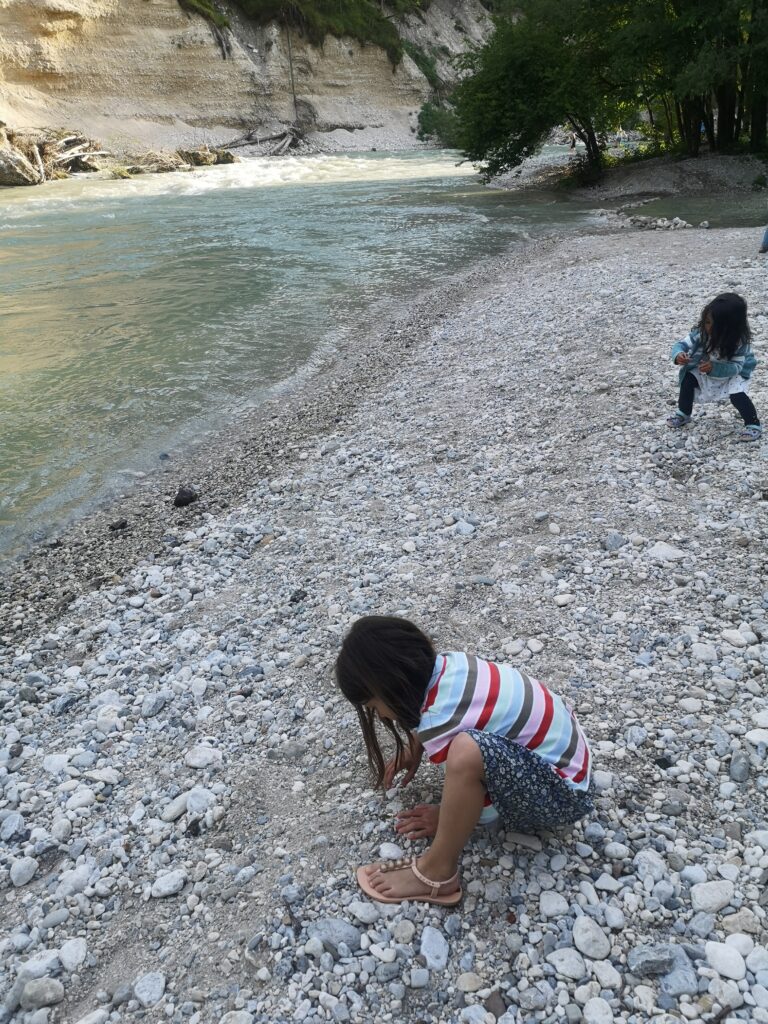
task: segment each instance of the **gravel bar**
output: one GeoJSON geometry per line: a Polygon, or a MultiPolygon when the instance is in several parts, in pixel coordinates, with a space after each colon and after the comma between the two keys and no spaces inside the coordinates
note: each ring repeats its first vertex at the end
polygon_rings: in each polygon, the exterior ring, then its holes
{"type": "Polygon", "coordinates": [[[676,403],[676,374],[667,352],[716,292],[738,290],[749,301],[759,360],[752,399],[767,417],[765,269],[752,230],[587,234],[529,245],[450,281],[261,413],[62,533],[5,570],[0,657],[0,1024],[289,1024],[461,1024],[768,1023],[768,690],[768,448],[737,441],[739,422],[730,406],[707,407],[686,431],[668,431],[663,419],[676,403]],[[478,829],[464,853],[461,907],[382,906],[364,899],[353,881],[357,864],[422,849],[393,832],[396,810],[439,795],[440,770],[427,765],[406,789],[380,794],[371,789],[355,714],[334,691],[331,669],[343,633],[357,616],[373,612],[404,614],[431,633],[439,647],[521,664],[570,700],[593,745],[598,810],[570,833],[528,836],[478,829]],[[178,510],[171,501],[180,482],[196,486],[201,500],[178,510]]]}

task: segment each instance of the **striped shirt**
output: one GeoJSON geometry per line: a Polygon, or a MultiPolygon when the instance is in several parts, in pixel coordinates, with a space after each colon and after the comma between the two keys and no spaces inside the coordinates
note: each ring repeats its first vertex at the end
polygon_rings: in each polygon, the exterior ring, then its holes
{"type": "Polygon", "coordinates": [[[505,737],[535,752],[575,789],[587,790],[590,779],[590,751],[585,737],[576,718],[562,699],[534,679],[508,665],[498,665],[464,653],[450,652],[438,655],[427,690],[416,734],[431,761],[438,764],[445,761],[451,741],[460,731],[479,730],[505,737]]]}

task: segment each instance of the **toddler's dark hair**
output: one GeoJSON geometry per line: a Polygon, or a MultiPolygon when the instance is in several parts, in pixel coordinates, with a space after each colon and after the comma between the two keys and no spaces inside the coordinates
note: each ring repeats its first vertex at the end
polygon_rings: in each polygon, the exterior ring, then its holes
{"type": "Polygon", "coordinates": [[[375,732],[376,713],[363,705],[372,698],[377,698],[389,707],[396,717],[396,722],[381,719],[382,724],[394,737],[397,757],[405,750],[410,738],[408,732],[418,725],[426,690],[433,671],[436,655],[432,642],[420,629],[408,620],[391,616],[367,616],[357,620],[346,635],[335,664],[335,675],[340,690],[356,709],[359,718],[370,766],[376,778],[376,786],[382,786],[386,763],[375,732]]]}
{"type": "Polygon", "coordinates": [[[747,318],[747,303],[738,293],[721,293],[705,306],[702,311],[698,326],[702,342],[708,355],[716,354],[724,360],[731,360],[742,345],[749,342],[752,337],[747,318]],[[708,335],[703,324],[708,313],[712,319],[712,333],[708,335]]]}

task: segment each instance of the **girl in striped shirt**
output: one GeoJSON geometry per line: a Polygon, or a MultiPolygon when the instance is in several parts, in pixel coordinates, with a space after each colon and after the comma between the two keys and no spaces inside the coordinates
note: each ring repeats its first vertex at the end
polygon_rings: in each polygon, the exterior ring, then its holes
{"type": "Polygon", "coordinates": [[[433,843],[420,858],[362,866],[357,873],[359,885],[372,898],[388,904],[408,899],[447,905],[458,903],[462,896],[457,869],[460,853],[477,823],[498,816],[506,830],[528,832],[572,824],[592,810],[589,747],[578,722],[564,701],[537,681],[507,665],[500,665],[456,651],[437,655],[429,638],[411,622],[395,617],[371,616],[358,619],[344,640],[335,668],[338,686],[357,711],[370,764],[379,785],[389,789],[398,773],[405,772],[401,785],[406,785],[415,775],[425,752],[431,762],[446,765],[445,783],[440,806],[422,805],[400,814],[397,830],[408,838],[434,837],[433,843]],[[395,742],[395,756],[386,762],[375,731],[377,721],[388,730],[395,742]]]}

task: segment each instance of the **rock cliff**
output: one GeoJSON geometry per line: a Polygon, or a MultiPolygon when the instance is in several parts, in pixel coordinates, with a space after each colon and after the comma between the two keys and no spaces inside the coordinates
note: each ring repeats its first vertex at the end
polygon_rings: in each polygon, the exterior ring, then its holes
{"type": "MultiPolygon", "coordinates": [[[[98,138],[117,151],[224,142],[261,123],[266,127],[298,118],[322,135],[329,148],[402,147],[412,143],[418,108],[430,95],[430,84],[408,55],[394,69],[383,49],[329,36],[321,47],[313,47],[293,31],[289,44],[285,29],[274,24],[257,28],[231,7],[226,60],[212,27],[200,16],[183,12],[176,0],[0,0],[0,120],[17,127],[46,125],[71,128],[98,138]],[[292,58],[297,104],[294,110],[289,54],[292,58]]],[[[423,16],[408,18],[401,27],[402,36],[432,55],[442,76],[450,76],[449,56],[488,33],[490,19],[478,0],[436,0],[423,16]]]]}

